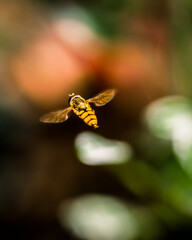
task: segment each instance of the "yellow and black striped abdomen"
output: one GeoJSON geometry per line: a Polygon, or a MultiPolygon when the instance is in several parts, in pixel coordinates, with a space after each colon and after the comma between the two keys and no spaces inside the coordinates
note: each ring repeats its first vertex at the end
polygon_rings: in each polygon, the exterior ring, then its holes
{"type": "Polygon", "coordinates": [[[84,110],[77,111],[75,112],[84,122],[90,126],[95,127],[93,128],[98,128],[97,122],[97,118],[95,114],[95,112],[90,106],[84,110]]]}

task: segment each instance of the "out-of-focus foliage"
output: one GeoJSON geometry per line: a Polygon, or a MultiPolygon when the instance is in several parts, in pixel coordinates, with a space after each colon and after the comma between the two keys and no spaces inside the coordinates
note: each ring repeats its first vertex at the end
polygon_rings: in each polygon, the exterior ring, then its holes
{"type": "Polygon", "coordinates": [[[1,238],[6,239],[16,238],[34,240],[54,239],[143,240],[192,239],[192,97],[191,84],[192,74],[191,67],[192,45],[192,0],[136,0],[62,1],[0,0],[0,7],[0,216],[1,238]],[[101,108],[93,106],[99,122],[99,128],[95,130],[86,125],[74,114],[63,124],[44,124],[39,122],[39,117],[46,112],[67,108],[68,94],[74,92],[81,95],[86,99],[107,88],[118,88],[118,94],[111,102],[101,108]]]}
{"type": "Polygon", "coordinates": [[[167,138],[172,142],[174,151],[185,171],[191,176],[192,172],[192,161],[191,163],[192,152],[192,103],[189,99],[182,97],[178,97],[168,97],[164,99],[159,100],[151,105],[148,109],[146,113],[146,121],[149,127],[154,134],[160,137],[167,138]]]}
{"type": "Polygon", "coordinates": [[[132,155],[130,146],[127,143],[113,140],[109,140],[102,137],[96,134],[87,132],[83,132],[76,137],[75,144],[76,150],[80,160],[81,161],[86,164],[91,165],[119,164],[127,162],[131,158],[131,154],[132,155]]]}
{"type": "Polygon", "coordinates": [[[95,195],[88,195],[75,200],[67,204],[60,205],[59,214],[61,223],[65,226],[66,225],[78,236],[83,239],[92,239],[90,240],[98,239],[105,240],[126,239],[135,238],[138,232],[138,224],[133,214],[129,208],[124,204],[118,200],[111,197],[95,195]]]}

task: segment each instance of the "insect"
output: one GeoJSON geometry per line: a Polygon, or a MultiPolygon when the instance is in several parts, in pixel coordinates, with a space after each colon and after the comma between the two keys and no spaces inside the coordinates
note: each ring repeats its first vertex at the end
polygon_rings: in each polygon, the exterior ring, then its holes
{"type": "Polygon", "coordinates": [[[73,94],[75,93],[69,94],[69,98],[68,102],[70,106],[70,107],[57,111],[46,114],[40,118],[40,121],[46,123],[59,123],[63,122],[67,120],[72,110],[78,117],[79,117],[87,124],[92,127],[96,128],[100,127],[97,124],[97,118],[95,114],[95,111],[91,108],[90,103],[92,103],[96,106],[103,106],[113,99],[116,93],[116,89],[109,89],[107,90],[102,92],[95,96],[91,98],[86,100],[82,97],[78,95],[73,94]]]}

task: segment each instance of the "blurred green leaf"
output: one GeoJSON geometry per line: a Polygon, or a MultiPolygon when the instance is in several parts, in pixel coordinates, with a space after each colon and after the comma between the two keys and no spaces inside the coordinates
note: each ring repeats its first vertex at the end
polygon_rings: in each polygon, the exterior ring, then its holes
{"type": "Polygon", "coordinates": [[[113,240],[122,239],[120,240],[134,239],[138,234],[138,224],[134,216],[128,207],[122,202],[114,197],[96,194],[90,194],[76,199],[62,204],[59,209],[59,219],[62,225],[65,227],[67,226],[74,234],[82,239],[93,240],[113,240]]]}
{"type": "Polygon", "coordinates": [[[116,164],[120,164],[129,161],[132,155],[132,151],[130,146],[126,143],[120,141],[107,139],[97,134],[90,132],[84,132],[79,134],[76,138],[75,143],[75,147],[77,154],[78,157],[81,162],[88,165],[97,165],[116,164]]]}
{"type": "Polygon", "coordinates": [[[145,121],[149,129],[154,135],[171,140],[172,144],[173,144],[173,148],[178,160],[185,171],[192,177],[192,104],[191,100],[183,97],[177,96],[171,96],[166,98],[161,99],[151,104],[147,109],[145,115],[145,121]]]}

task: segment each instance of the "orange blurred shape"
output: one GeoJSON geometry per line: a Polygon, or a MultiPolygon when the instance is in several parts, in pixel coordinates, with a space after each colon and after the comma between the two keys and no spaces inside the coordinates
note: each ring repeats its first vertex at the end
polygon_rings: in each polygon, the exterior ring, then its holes
{"type": "Polygon", "coordinates": [[[106,45],[106,43],[103,38],[96,33],[93,28],[92,28],[85,22],[70,18],[65,18],[67,19],[62,19],[58,20],[53,23],[52,28],[55,33],[65,45],[69,47],[79,58],[82,61],[86,64],[88,64],[91,69],[94,70],[98,67],[98,64],[100,64],[100,59],[105,49],[106,45]]]}
{"type": "Polygon", "coordinates": [[[126,42],[128,43],[121,43],[113,46],[113,48],[109,53],[104,60],[103,69],[105,75],[109,82],[111,82],[113,86],[114,85],[120,88],[128,88],[139,85],[140,84],[145,80],[149,78],[151,74],[151,65],[149,57],[147,53],[144,49],[137,44],[126,42]]]}
{"type": "Polygon", "coordinates": [[[69,20],[69,27],[66,22],[63,26],[59,21],[60,27],[64,26],[62,32],[63,36],[61,37],[54,28],[54,24],[49,27],[48,31],[26,47],[12,60],[11,69],[15,80],[21,92],[34,102],[42,106],[51,106],[60,103],[72,92],[80,92],[80,88],[85,87],[86,78],[91,72],[99,55],[97,49],[97,39],[92,36],[88,28],[84,27],[88,35],[82,34],[80,26],[77,24],[76,29],[69,20]],[[67,38],[64,40],[64,35],[67,38]]]}
{"type": "Polygon", "coordinates": [[[130,41],[126,40],[118,43],[111,48],[108,52],[103,60],[102,69],[102,73],[108,84],[108,85],[113,86],[121,90],[121,95],[123,103],[128,103],[133,102],[140,105],[144,105],[154,99],[167,93],[169,86],[169,80],[170,74],[168,62],[167,54],[164,49],[159,48],[149,44],[142,43],[130,41]]]}
{"type": "Polygon", "coordinates": [[[30,45],[18,56],[13,60],[12,64],[12,68],[13,74],[18,85],[21,91],[29,98],[37,103],[45,105],[53,104],[58,102],[63,99],[63,95],[67,95],[73,88],[73,87],[77,87],[81,80],[86,74],[86,69],[68,52],[54,40],[46,37],[43,37],[30,45]]]}

